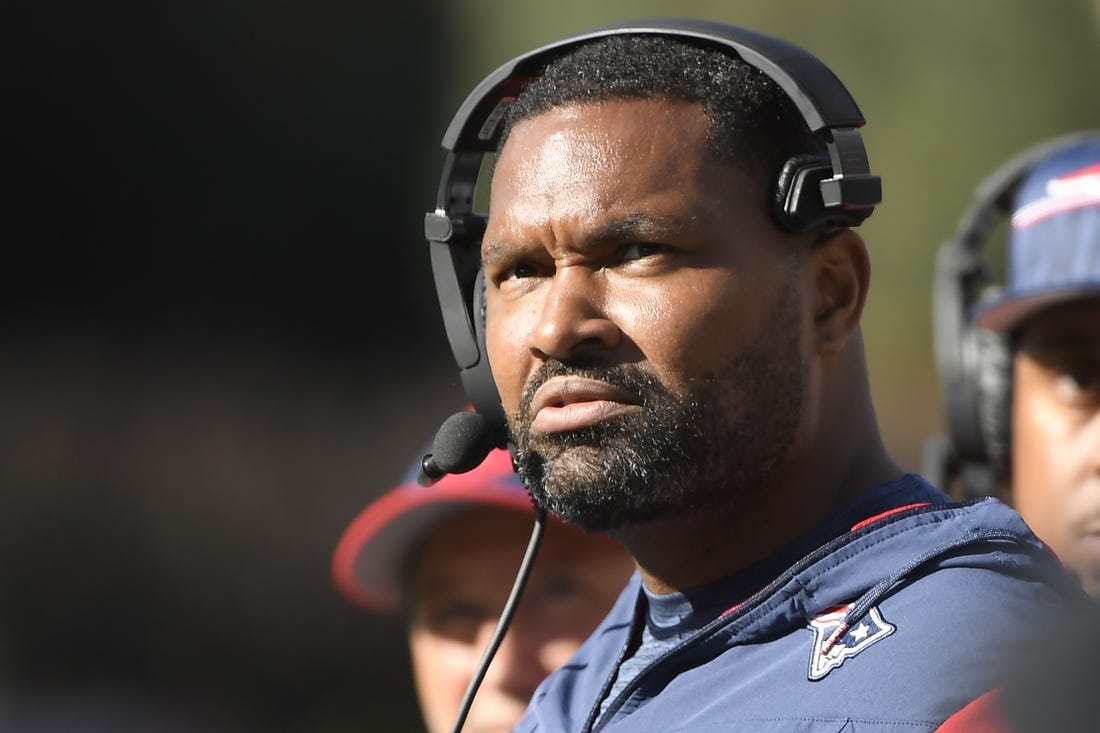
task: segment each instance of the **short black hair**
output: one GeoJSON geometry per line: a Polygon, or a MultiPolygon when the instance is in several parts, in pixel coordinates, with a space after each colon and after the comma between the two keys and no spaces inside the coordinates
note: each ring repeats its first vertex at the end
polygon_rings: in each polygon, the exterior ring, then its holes
{"type": "Polygon", "coordinates": [[[502,148],[515,124],[563,105],[618,99],[668,99],[700,104],[709,122],[708,137],[715,155],[771,186],[785,161],[794,156],[827,155],[825,142],[811,131],[792,99],[768,75],[731,53],[725,52],[708,43],[649,34],[610,35],[583,45],[549,62],[545,68],[519,95],[509,109],[498,150],[502,148]]]}

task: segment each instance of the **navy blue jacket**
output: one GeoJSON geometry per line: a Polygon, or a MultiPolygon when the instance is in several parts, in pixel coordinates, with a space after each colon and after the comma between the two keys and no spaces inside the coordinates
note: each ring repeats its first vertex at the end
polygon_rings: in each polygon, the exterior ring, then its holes
{"type": "Polygon", "coordinates": [[[522,733],[650,732],[787,732],[934,731],[963,707],[995,688],[1000,674],[1020,655],[1028,642],[1077,591],[1054,557],[1012,509],[991,498],[955,505],[918,477],[909,476],[904,492],[894,492],[894,509],[855,524],[791,564],[759,592],[735,606],[645,669],[600,716],[599,703],[626,645],[644,618],[639,578],[636,573],[609,614],[569,662],[543,682],[515,731],[522,733]]]}

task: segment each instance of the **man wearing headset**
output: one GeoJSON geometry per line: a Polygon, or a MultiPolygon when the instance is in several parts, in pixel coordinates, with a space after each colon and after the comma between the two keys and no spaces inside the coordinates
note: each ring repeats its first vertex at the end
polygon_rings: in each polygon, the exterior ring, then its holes
{"type": "MultiPolygon", "coordinates": [[[[534,514],[529,496],[515,473],[507,450],[495,450],[479,467],[468,473],[448,476],[427,489],[415,483],[419,460],[403,483],[367,506],[345,531],[333,556],[333,576],[337,587],[351,602],[377,614],[405,613],[416,694],[428,733],[447,733],[504,604],[531,532],[534,514]]],[[[487,674],[469,718],[469,731],[504,733],[515,726],[534,690],[546,675],[566,661],[610,607],[635,566],[626,552],[609,538],[551,520],[517,615],[487,674]]]]}
{"type": "Polygon", "coordinates": [[[996,334],[983,353],[986,406],[997,428],[987,429],[990,458],[1001,477],[1005,499],[1013,504],[1040,538],[1047,542],[1093,597],[1100,597],[1100,131],[1058,140],[1022,172],[1013,202],[1007,243],[1006,286],[996,297],[984,299],[972,312],[972,326],[996,334]]]}
{"type": "MultiPolygon", "coordinates": [[[[539,506],[587,529],[605,531],[629,549],[639,568],[606,618],[572,659],[540,685],[517,732],[971,730],[986,708],[1000,668],[1021,650],[1030,632],[1077,590],[1015,512],[994,499],[958,507],[918,476],[902,472],[883,448],[872,404],[859,323],[869,284],[868,250],[854,229],[879,199],[855,129],[863,120],[833,76],[801,49],[729,26],[668,20],[610,29],[537,51],[486,80],[467,100],[443,143],[491,139],[505,105],[480,256],[484,274],[484,346],[522,478],[539,506]]],[[[470,182],[452,185],[446,178],[476,167],[466,160],[446,168],[439,207],[427,230],[433,246],[472,227],[454,212],[470,182]]],[[[433,258],[443,309],[469,307],[447,295],[446,262],[433,258]]]]}

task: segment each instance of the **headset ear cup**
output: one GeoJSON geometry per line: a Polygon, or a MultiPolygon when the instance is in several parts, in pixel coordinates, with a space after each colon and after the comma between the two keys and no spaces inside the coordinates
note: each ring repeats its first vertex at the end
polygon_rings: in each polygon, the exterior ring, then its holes
{"type": "Polygon", "coordinates": [[[1011,388],[1008,349],[1003,337],[996,333],[975,327],[968,318],[969,301],[963,283],[968,261],[957,256],[963,249],[959,239],[946,242],[938,254],[933,306],[935,347],[948,431],[947,443],[929,452],[926,458],[938,462],[930,467],[929,474],[939,477],[940,486],[961,500],[995,494],[1007,460],[1008,392],[1011,388]]]}
{"type": "Polygon", "coordinates": [[[978,393],[979,424],[985,454],[998,479],[1007,475],[1011,442],[1012,351],[1010,338],[1003,334],[980,328],[974,331],[979,354],[976,377],[976,386],[978,393]]]}
{"type": "Polygon", "coordinates": [[[841,208],[829,208],[825,206],[821,187],[823,181],[833,175],[832,163],[827,155],[809,154],[792,157],[786,161],[779,172],[773,192],[772,208],[774,217],[781,228],[792,233],[803,233],[828,224],[840,226],[856,226],[864,220],[869,212],[865,210],[848,210],[841,208]]]}
{"type": "Polygon", "coordinates": [[[954,485],[953,493],[964,499],[997,494],[1003,482],[1009,466],[1012,360],[1010,339],[1004,335],[967,324],[961,334],[958,366],[960,370],[949,391],[950,470],[955,476],[944,485],[954,485]]]}
{"type": "Polygon", "coordinates": [[[804,155],[790,158],[784,164],[779,172],[773,192],[773,215],[777,222],[784,230],[794,233],[801,233],[811,230],[824,221],[826,214],[819,191],[820,182],[831,174],[831,165],[828,157],[817,155],[804,155]]]}

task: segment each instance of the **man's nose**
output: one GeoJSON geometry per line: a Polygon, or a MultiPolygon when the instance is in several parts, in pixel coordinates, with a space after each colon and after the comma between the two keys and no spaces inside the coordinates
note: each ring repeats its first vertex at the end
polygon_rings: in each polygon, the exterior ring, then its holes
{"type": "Polygon", "coordinates": [[[559,269],[552,278],[541,305],[539,316],[530,338],[530,348],[541,358],[550,358],[564,361],[582,354],[612,348],[618,345],[621,335],[619,328],[606,314],[606,288],[598,272],[585,266],[567,266],[559,269]]]}

